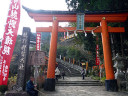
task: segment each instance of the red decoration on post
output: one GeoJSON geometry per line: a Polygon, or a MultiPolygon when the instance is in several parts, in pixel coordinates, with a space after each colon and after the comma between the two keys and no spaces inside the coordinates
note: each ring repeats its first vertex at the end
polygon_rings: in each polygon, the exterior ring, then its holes
{"type": "Polygon", "coordinates": [[[5,30],[3,37],[2,44],[1,43],[0,58],[0,85],[7,85],[8,78],[9,74],[9,70],[11,59],[13,52],[17,36],[18,29],[20,20],[20,0],[11,0],[11,2],[9,10],[7,19],[6,23],[5,30]]]}
{"type": "Polygon", "coordinates": [[[41,50],[41,33],[39,32],[37,32],[36,41],[36,50],[41,50]]]}
{"type": "Polygon", "coordinates": [[[96,48],[96,65],[100,65],[100,61],[99,54],[99,47],[97,43],[96,48]]]}

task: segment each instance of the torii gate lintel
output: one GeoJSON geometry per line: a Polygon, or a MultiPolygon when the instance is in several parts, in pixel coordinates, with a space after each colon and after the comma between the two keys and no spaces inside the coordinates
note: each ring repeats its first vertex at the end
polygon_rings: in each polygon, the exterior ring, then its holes
{"type": "MultiPolygon", "coordinates": [[[[123,27],[114,27],[108,26],[108,32],[113,33],[118,33],[119,32],[120,33],[125,32],[125,28],[123,27]]],[[[101,26],[98,26],[98,28],[96,27],[86,27],[84,28],[85,32],[89,33],[90,32],[93,30],[94,33],[101,33],[102,31],[101,26]]],[[[73,33],[74,33],[74,32],[76,29],[76,27],[64,27],[58,26],[58,32],[68,32],[66,31],[73,33]]],[[[52,26],[48,26],[50,27],[36,27],[36,32],[52,32],[52,26]]]]}

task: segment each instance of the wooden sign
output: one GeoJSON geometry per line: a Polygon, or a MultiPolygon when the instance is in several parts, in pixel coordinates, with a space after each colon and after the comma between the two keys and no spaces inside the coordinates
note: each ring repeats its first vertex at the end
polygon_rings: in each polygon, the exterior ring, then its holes
{"type": "Polygon", "coordinates": [[[30,51],[29,54],[29,65],[37,65],[37,66],[41,65],[45,65],[45,52],[41,51],[30,51]]]}
{"type": "Polygon", "coordinates": [[[78,13],[77,16],[77,31],[83,31],[84,29],[84,16],[86,16],[82,13],[78,13]]]}

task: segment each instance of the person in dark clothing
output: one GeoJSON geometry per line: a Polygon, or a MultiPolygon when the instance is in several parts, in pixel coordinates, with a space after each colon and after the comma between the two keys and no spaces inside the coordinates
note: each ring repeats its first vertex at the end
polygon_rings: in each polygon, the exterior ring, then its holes
{"type": "Polygon", "coordinates": [[[83,68],[81,72],[82,76],[83,81],[85,78],[86,70],[83,68]]]}
{"type": "Polygon", "coordinates": [[[64,81],[65,72],[63,69],[62,74],[63,79],[64,81]]]}
{"type": "Polygon", "coordinates": [[[38,91],[33,88],[37,87],[33,84],[34,79],[35,78],[31,76],[29,81],[27,82],[26,89],[27,93],[31,96],[38,96],[38,91]]]}

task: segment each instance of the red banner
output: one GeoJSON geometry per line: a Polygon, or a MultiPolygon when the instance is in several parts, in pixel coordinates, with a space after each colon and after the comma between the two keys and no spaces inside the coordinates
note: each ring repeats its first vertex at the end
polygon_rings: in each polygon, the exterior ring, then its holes
{"type": "Polygon", "coordinates": [[[3,37],[2,44],[1,43],[0,58],[0,85],[7,85],[9,73],[9,70],[11,59],[13,52],[17,36],[18,29],[20,20],[20,0],[11,0],[11,4],[10,5],[7,19],[6,23],[5,30],[3,37]]]}
{"type": "Polygon", "coordinates": [[[100,61],[99,54],[99,47],[100,46],[96,45],[96,65],[100,65],[100,61]]]}
{"type": "Polygon", "coordinates": [[[36,39],[36,50],[41,50],[41,33],[39,32],[37,32],[36,39]]]}

